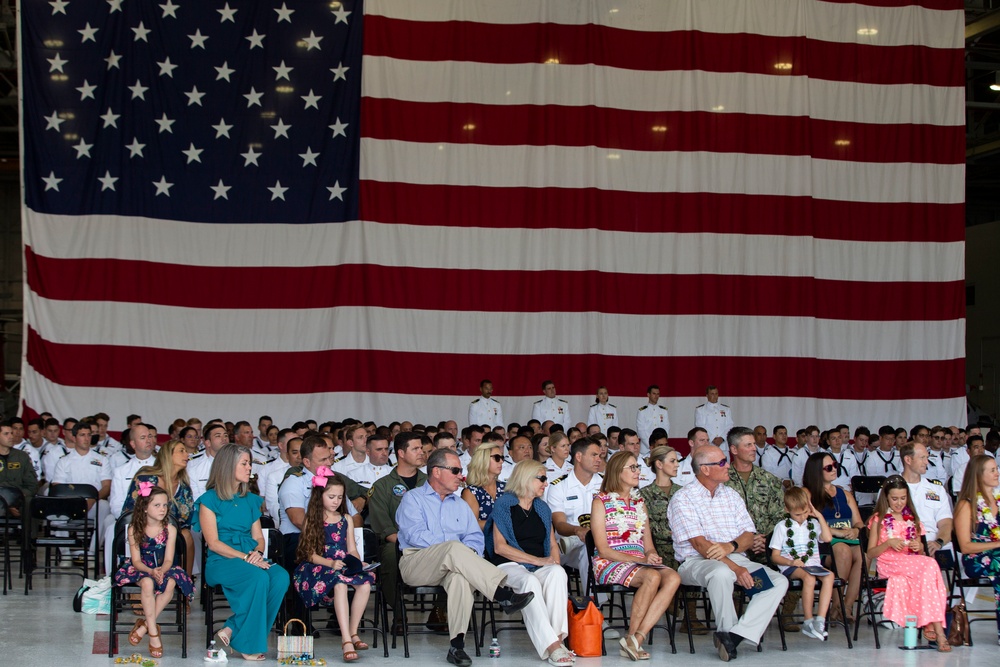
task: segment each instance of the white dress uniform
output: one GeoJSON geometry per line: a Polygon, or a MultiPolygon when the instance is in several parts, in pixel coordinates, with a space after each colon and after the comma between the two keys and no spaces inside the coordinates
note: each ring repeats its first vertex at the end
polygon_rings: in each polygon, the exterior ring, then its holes
{"type": "Polygon", "coordinates": [[[516,464],[512,460],[509,455],[504,455],[501,472],[498,476],[498,481],[506,482],[512,473],[516,464]]]}
{"type": "Polygon", "coordinates": [[[123,449],[122,444],[114,438],[109,435],[102,440],[99,440],[97,444],[93,448],[106,457],[110,457],[123,449]]]}
{"type": "Polygon", "coordinates": [[[940,538],[946,545],[950,543],[951,535],[938,535],[938,521],[954,518],[950,499],[943,484],[925,478],[914,484],[908,484],[911,499],[926,533],[926,540],[930,542],[940,538]]]}
{"type": "MultiPolygon", "coordinates": [[[[871,450],[865,450],[860,452],[853,447],[842,450],[843,456],[843,462],[841,466],[841,476],[835,481],[835,485],[840,486],[847,489],[852,487],[845,486],[840,482],[841,478],[845,478],[849,485],[852,478],[856,476],[868,476],[868,462],[871,456],[871,450]]],[[[872,505],[877,499],[877,494],[866,494],[854,492],[855,498],[859,505],[872,505]]]]}
{"type": "Polygon", "coordinates": [[[829,451],[817,446],[815,450],[811,450],[808,444],[795,450],[795,455],[792,463],[791,476],[793,483],[797,486],[802,486],[805,465],[809,457],[813,454],[822,452],[827,453],[829,451]]]}
{"type": "Polygon", "coordinates": [[[572,426],[568,402],[559,398],[554,398],[544,397],[533,404],[531,415],[531,419],[537,419],[542,425],[546,421],[550,420],[561,425],[567,430],[572,426]]]}
{"type": "Polygon", "coordinates": [[[569,457],[564,462],[562,466],[557,466],[553,459],[550,456],[545,463],[546,473],[549,480],[554,480],[568,474],[573,471],[573,466],[569,457]]]}
{"type": "Polygon", "coordinates": [[[833,457],[838,466],[838,477],[834,480],[833,484],[848,491],[851,491],[851,476],[849,473],[849,466],[847,463],[852,456],[851,450],[847,445],[842,445],[840,452],[836,453],[831,450],[828,451],[829,455],[833,457]]]}
{"type": "Polygon", "coordinates": [[[50,482],[57,484],[89,484],[100,490],[104,481],[111,481],[111,471],[106,458],[94,450],[89,450],[85,455],[81,455],[74,449],[59,459],[55,466],[53,476],[50,482]]]}
{"type": "MultiPolygon", "coordinates": [[[[599,492],[603,479],[601,474],[595,474],[588,484],[583,484],[573,471],[550,482],[543,498],[553,512],[563,512],[568,523],[575,526],[581,526],[580,518],[584,517],[589,521],[594,496],[599,492]]],[[[584,542],[575,536],[563,536],[557,534],[561,553],[561,564],[579,569],[582,587],[586,590],[588,578],[588,554],[584,542]]]]}
{"type": "Polygon", "coordinates": [[[683,486],[688,484],[695,479],[696,475],[692,468],[692,461],[693,457],[690,455],[679,460],[678,475],[672,479],[673,483],[683,486]]]}
{"type": "Polygon", "coordinates": [[[501,406],[499,402],[491,397],[487,398],[480,396],[479,398],[472,400],[469,406],[468,421],[469,425],[487,426],[491,429],[497,426],[504,426],[505,423],[501,406]]]}
{"type": "Polygon", "coordinates": [[[942,485],[946,484],[950,476],[950,458],[946,458],[943,451],[937,451],[932,449],[928,449],[928,466],[927,471],[924,476],[925,479],[940,481],[942,485]]]}
{"type": "Polygon", "coordinates": [[[45,448],[44,444],[40,449],[35,447],[26,440],[15,446],[15,448],[28,454],[37,478],[40,483],[45,481],[43,468],[41,463],[45,448]]]}
{"type": "Polygon", "coordinates": [[[600,427],[601,433],[607,434],[609,428],[613,426],[619,426],[618,419],[618,407],[609,402],[604,404],[595,403],[590,406],[588,414],[587,425],[596,424],[600,427]]]}
{"type": "Polygon", "coordinates": [[[279,457],[267,464],[264,468],[261,474],[261,478],[258,485],[264,494],[265,502],[265,513],[277,522],[278,515],[278,486],[282,480],[285,472],[290,467],[289,463],[279,457]]]}
{"type": "Polygon", "coordinates": [[[58,462],[70,451],[62,444],[46,443],[45,452],[43,453],[41,463],[45,479],[51,481],[55,473],[55,469],[58,462]]]}
{"type": "Polygon", "coordinates": [[[348,478],[360,483],[357,477],[363,475],[363,469],[368,463],[367,455],[361,462],[355,460],[353,453],[337,462],[331,467],[333,471],[341,474],[348,478]]]}
{"type": "Polygon", "coordinates": [[[655,481],[655,474],[649,466],[641,459],[637,461],[640,468],[639,473],[639,481],[638,488],[642,488],[651,484],[655,481]]]}
{"type": "Polygon", "coordinates": [[[713,442],[715,438],[720,437],[724,440],[722,447],[728,456],[728,447],[725,441],[727,434],[734,425],[731,408],[725,404],[707,402],[696,407],[694,425],[703,428],[708,432],[709,441],[713,442]]]}
{"type": "Polygon", "coordinates": [[[277,451],[271,447],[270,442],[261,438],[256,436],[251,446],[253,458],[264,459],[266,463],[268,463],[279,457],[277,451]]]}
{"type": "Polygon", "coordinates": [[[866,464],[867,474],[870,476],[889,476],[902,473],[903,465],[896,449],[894,448],[887,453],[879,449],[870,450],[866,464]]]}
{"type": "Polygon", "coordinates": [[[957,495],[960,492],[966,469],[970,460],[970,456],[966,447],[963,447],[953,451],[951,461],[952,483],[952,492],[957,495]]]}
{"type": "Polygon", "coordinates": [[[207,450],[190,458],[187,468],[188,475],[190,480],[193,497],[196,500],[205,492],[207,483],[214,460],[214,456],[210,456],[207,450]]]}
{"type": "Polygon", "coordinates": [[[366,489],[370,489],[373,484],[379,479],[389,474],[393,467],[388,465],[376,466],[369,461],[363,466],[355,470],[354,475],[351,479],[366,489]]]}
{"type": "Polygon", "coordinates": [[[658,403],[656,404],[647,403],[638,410],[636,418],[636,430],[641,442],[640,453],[645,456],[649,454],[649,439],[652,432],[657,428],[662,428],[669,433],[669,417],[667,408],[658,403]]]}
{"type": "Polygon", "coordinates": [[[795,451],[786,446],[780,447],[769,444],[765,446],[763,455],[760,458],[760,467],[782,480],[792,480],[791,471],[795,454],[795,451]]]}

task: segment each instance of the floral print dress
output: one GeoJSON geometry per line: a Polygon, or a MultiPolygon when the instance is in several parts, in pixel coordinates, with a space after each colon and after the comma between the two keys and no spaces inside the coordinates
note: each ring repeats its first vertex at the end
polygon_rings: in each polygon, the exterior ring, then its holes
{"type": "MultiPolygon", "coordinates": [[[[612,550],[643,558],[645,554],[643,540],[643,532],[647,525],[647,516],[644,500],[634,488],[627,498],[623,498],[617,493],[600,493],[594,496],[604,504],[607,544],[612,550]]],[[[599,557],[596,550],[593,556],[593,568],[596,581],[600,585],[617,584],[628,587],[632,579],[642,566],[636,563],[612,561],[599,557]]]]}
{"type": "MultiPolygon", "coordinates": [[[[1000,611],[1000,549],[993,549],[977,554],[962,554],[962,563],[967,576],[972,577],[984,577],[991,580],[995,597],[997,610],[1000,611]]],[[[971,538],[973,542],[995,542],[1000,541],[1000,527],[981,494],[977,494],[976,526],[971,538]]],[[[1000,636],[1000,614],[998,614],[998,636],[1000,636]]],[[[1000,493],[994,496],[1000,504],[1000,493]]]]}
{"type": "MultiPolygon", "coordinates": [[[[166,527],[154,539],[144,535],[140,545],[141,562],[149,567],[154,568],[163,565],[168,537],[168,531],[166,527]]],[[[169,579],[175,580],[177,586],[187,598],[191,599],[194,587],[192,581],[185,571],[180,566],[173,566],[166,572],[162,583],[155,585],[154,590],[157,595],[163,592],[169,579]]],[[[115,574],[114,581],[116,586],[136,584],[143,578],[152,578],[150,574],[138,571],[129,559],[115,574]]]]}
{"type": "MultiPolygon", "coordinates": [[[[332,568],[303,561],[294,571],[294,586],[306,606],[311,607],[329,605],[333,603],[334,585],[343,583],[352,586],[374,583],[374,574],[370,572],[349,576],[342,575],[332,568]]],[[[342,560],[346,555],[347,540],[346,531],[350,529],[346,517],[342,517],[337,523],[324,523],[325,543],[322,557],[334,560],[342,560]]]]}

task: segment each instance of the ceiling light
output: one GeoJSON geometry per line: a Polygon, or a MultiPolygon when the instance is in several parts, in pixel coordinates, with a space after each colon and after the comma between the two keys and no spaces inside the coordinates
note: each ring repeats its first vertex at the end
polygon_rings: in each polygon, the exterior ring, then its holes
{"type": "Polygon", "coordinates": [[[851,141],[847,139],[838,139],[834,142],[836,146],[844,147],[847,146],[851,145],[851,141]]]}
{"type": "Polygon", "coordinates": [[[621,157],[621,155],[616,153],[610,153],[607,155],[607,159],[614,160],[619,160],[621,157]]]}
{"type": "Polygon", "coordinates": [[[878,34],[878,29],[869,27],[862,27],[857,30],[857,35],[868,36],[873,36],[878,34]]]}
{"type": "Polygon", "coordinates": [[[774,64],[774,68],[778,70],[791,70],[793,66],[791,62],[779,62],[774,64]]]}
{"type": "Polygon", "coordinates": [[[464,125],[463,126],[463,130],[469,131],[474,130],[476,129],[476,125],[473,123],[468,123],[464,125]]]}
{"type": "Polygon", "coordinates": [[[990,90],[1000,92],[1000,71],[995,72],[995,81],[989,86],[990,90]]]}
{"type": "Polygon", "coordinates": [[[668,130],[667,126],[663,125],[655,125],[651,128],[653,132],[664,133],[668,130]]]}
{"type": "Polygon", "coordinates": [[[711,111],[716,112],[724,111],[725,107],[722,105],[717,105],[712,107],[711,106],[711,111]]]}
{"type": "Polygon", "coordinates": [[[560,60],[556,57],[551,57],[545,61],[545,64],[559,64],[560,60]]]}

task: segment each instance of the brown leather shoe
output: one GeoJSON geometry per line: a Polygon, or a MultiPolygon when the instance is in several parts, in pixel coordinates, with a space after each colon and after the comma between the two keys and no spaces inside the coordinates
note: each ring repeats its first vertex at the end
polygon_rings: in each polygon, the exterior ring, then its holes
{"type": "Polygon", "coordinates": [[[439,607],[435,606],[431,612],[426,623],[426,628],[440,634],[448,634],[449,631],[446,610],[439,607]]]}
{"type": "Polygon", "coordinates": [[[779,617],[782,630],[789,633],[801,632],[800,626],[793,621],[793,615],[801,596],[798,591],[787,593],[782,604],[782,609],[779,617]]]}

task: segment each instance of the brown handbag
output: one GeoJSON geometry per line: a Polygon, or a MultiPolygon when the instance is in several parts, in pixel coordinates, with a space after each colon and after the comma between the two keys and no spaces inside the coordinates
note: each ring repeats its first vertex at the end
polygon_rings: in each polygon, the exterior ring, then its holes
{"type": "Polygon", "coordinates": [[[952,646],[970,646],[970,629],[968,616],[964,601],[951,608],[952,622],[948,632],[948,643],[952,646]]]}

